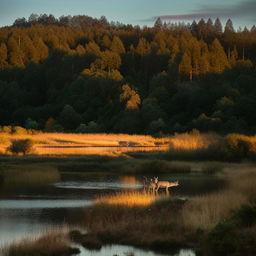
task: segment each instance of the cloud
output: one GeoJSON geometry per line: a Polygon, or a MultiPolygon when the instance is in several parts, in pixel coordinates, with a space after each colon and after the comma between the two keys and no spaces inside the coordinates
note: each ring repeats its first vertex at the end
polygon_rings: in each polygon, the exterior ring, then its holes
{"type": "Polygon", "coordinates": [[[246,0],[232,5],[228,5],[210,6],[202,6],[198,8],[198,9],[190,13],[178,15],[165,15],[154,17],[154,20],[158,18],[159,17],[163,20],[191,20],[203,18],[210,18],[208,17],[217,18],[215,17],[224,18],[245,18],[253,20],[255,20],[256,8],[256,0],[246,0]]]}

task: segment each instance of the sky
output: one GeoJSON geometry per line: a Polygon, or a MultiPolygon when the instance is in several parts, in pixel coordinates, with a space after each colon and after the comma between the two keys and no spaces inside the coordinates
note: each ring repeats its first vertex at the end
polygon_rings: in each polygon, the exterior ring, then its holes
{"type": "Polygon", "coordinates": [[[168,22],[191,22],[203,18],[207,19],[210,17],[214,19],[218,16],[223,23],[230,17],[233,21],[235,28],[247,26],[249,28],[256,23],[256,0],[186,0],[0,0],[0,26],[11,25],[15,19],[23,17],[28,18],[31,13],[42,14],[52,14],[56,17],[63,15],[86,15],[98,18],[104,15],[110,21],[118,21],[125,24],[153,26],[157,17],[161,17],[162,20],[168,22]]]}

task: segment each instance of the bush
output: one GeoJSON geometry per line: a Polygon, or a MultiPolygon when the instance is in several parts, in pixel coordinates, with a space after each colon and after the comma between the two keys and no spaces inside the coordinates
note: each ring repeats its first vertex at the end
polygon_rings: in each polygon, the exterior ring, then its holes
{"type": "Polygon", "coordinates": [[[206,236],[202,241],[202,255],[207,255],[211,256],[220,255],[255,255],[255,246],[256,238],[255,233],[256,211],[256,207],[254,206],[245,205],[233,213],[231,217],[221,222],[210,232],[206,236]]]}
{"type": "Polygon", "coordinates": [[[38,125],[39,127],[38,123],[30,118],[28,118],[25,123],[26,130],[27,129],[31,129],[35,130],[38,129],[38,125]]]}
{"type": "Polygon", "coordinates": [[[224,148],[224,150],[228,157],[233,158],[240,158],[247,157],[252,154],[255,153],[256,141],[254,137],[251,137],[239,134],[230,134],[225,137],[224,148]]]}
{"type": "Polygon", "coordinates": [[[19,135],[27,135],[28,133],[26,129],[20,126],[13,126],[12,129],[12,134],[19,135]]]}
{"type": "Polygon", "coordinates": [[[79,133],[96,133],[100,131],[100,127],[99,126],[96,122],[92,121],[90,121],[87,125],[85,124],[81,124],[77,127],[76,132],[79,133]]]}
{"type": "Polygon", "coordinates": [[[10,126],[1,126],[0,129],[0,133],[7,133],[11,134],[12,132],[12,127],[10,126]]]}
{"type": "Polygon", "coordinates": [[[23,155],[25,155],[32,152],[33,150],[33,141],[29,139],[25,139],[23,140],[13,140],[11,141],[11,145],[7,148],[7,152],[8,151],[14,154],[23,153],[23,155]]]}

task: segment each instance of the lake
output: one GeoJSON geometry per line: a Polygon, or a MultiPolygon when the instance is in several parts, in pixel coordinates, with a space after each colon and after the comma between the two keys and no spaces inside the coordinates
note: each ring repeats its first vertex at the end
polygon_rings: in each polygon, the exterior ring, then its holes
{"type": "MultiPolygon", "coordinates": [[[[95,197],[100,195],[123,190],[139,190],[143,189],[142,182],[142,176],[128,176],[98,173],[92,174],[77,173],[73,174],[66,173],[61,175],[61,181],[44,187],[1,187],[0,192],[0,246],[28,236],[37,235],[46,230],[65,225],[75,226],[80,227],[84,220],[84,214],[93,203],[95,197]]],[[[199,195],[211,192],[219,189],[223,187],[225,183],[225,179],[214,175],[199,174],[165,175],[159,176],[159,180],[179,180],[180,186],[171,189],[171,196],[185,199],[195,195],[199,195]]],[[[98,251],[91,251],[79,246],[81,251],[80,256],[90,255],[94,256],[113,255],[127,255],[132,253],[135,255],[150,255],[154,256],[167,255],[139,249],[129,246],[113,245],[104,246],[98,251]]],[[[180,250],[180,252],[171,255],[186,256],[190,256],[195,255],[192,250],[180,250]]]]}

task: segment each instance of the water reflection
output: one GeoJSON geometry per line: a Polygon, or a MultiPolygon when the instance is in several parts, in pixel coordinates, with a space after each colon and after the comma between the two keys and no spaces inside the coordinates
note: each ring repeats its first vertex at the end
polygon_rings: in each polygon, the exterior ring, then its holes
{"type": "Polygon", "coordinates": [[[178,253],[170,254],[164,254],[155,252],[148,250],[144,250],[136,248],[131,246],[117,245],[106,245],[108,246],[104,246],[99,250],[88,250],[81,246],[79,246],[79,248],[81,252],[78,256],[103,256],[107,255],[112,256],[110,255],[127,256],[131,255],[134,256],[165,256],[169,255],[176,256],[195,256],[195,254],[192,250],[184,249],[180,250],[178,253]]]}
{"type": "Polygon", "coordinates": [[[19,240],[28,236],[33,237],[37,236],[45,231],[50,230],[68,225],[73,226],[81,226],[81,223],[84,217],[85,209],[83,208],[24,208],[20,209],[16,208],[10,209],[12,208],[0,208],[0,247],[4,244],[19,240]]]}
{"type": "Polygon", "coordinates": [[[41,209],[50,208],[75,208],[80,207],[91,206],[93,202],[92,200],[47,200],[43,199],[45,200],[0,200],[0,211],[3,209],[32,209],[37,208],[41,209]]]}
{"type": "Polygon", "coordinates": [[[136,184],[134,185],[140,184],[140,182],[138,178],[134,176],[121,176],[119,180],[120,180],[120,183],[125,184],[134,184],[132,185],[136,184]]]}
{"type": "MultiPolygon", "coordinates": [[[[57,226],[65,224],[79,226],[83,223],[84,215],[88,208],[92,203],[95,196],[107,193],[114,190],[119,191],[127,189],[142,189],[142,175],[138,176],[128,176],[109,174],[100,175],[96,173],[87,177],[85,173],[83,176],[69,175],[63,175],[61,181],[50,186],[44,187],[29,187],[25,188],[17,187],[1,187],[0,192],[1,196],[0,205],[0,246],[7,242],[9,243],[13,241],[33,234],[37,235],[47,229],[51,229],[57,226]]],[[[180,186],[170,189],[172,195],[183,197],[207,193],[221,188],[225,184],[224,180],[214,176],[200,175],[183,175],[179,176],[171,175],[158,176],[160,180],[179,180],[180,186]]],[[[105,246],[99,251],[91,251],[81,248],[81,256],[89,255],[94,256],[117,255],[121,256],[128,252],[132,252],[134,255],[145,256],[158,256],[165,255],[142,250],[127,246],[113,245],[115,246],[105,246]]],[[[175,255],[184,256],[194,256],[193,252],[188,250],[184,250],[175,255]]],[[[150,177],[153,175],[145,175],[150,177]]]]}
{"type": "Polygon", "coordinates": [[[142,188],[142,184],[134,183],[136,184],[125,183],[121,183],[117,181],[100,182],[94,181],[68,181],[64,182],[56,183],[55,186],[59,188],[66,188],[85,189],[102,190],[106,190],[111,189],[113,190],[118,189],[135,189],[142,188]]]}

